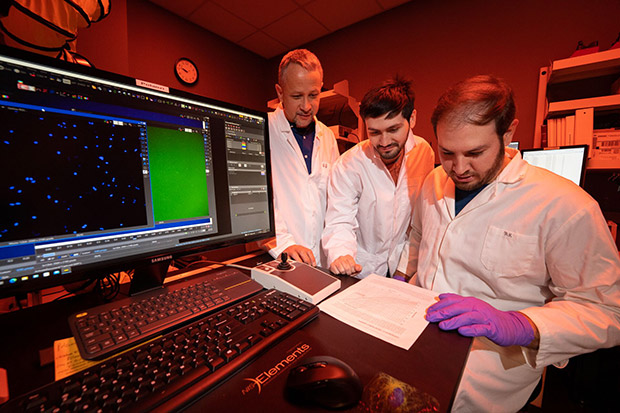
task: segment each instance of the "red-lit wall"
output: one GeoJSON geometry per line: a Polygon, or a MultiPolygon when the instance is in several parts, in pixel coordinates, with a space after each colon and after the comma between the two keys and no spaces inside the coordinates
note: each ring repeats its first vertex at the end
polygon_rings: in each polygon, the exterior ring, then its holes
{"type": "Polygon", "coordinates": [[[97,68],[129,76],[131,76],[129,69],[128,39],[127,32],[128,19],[126,5],[126,0],[112,0],[110,14],[100,21],[92,24],[89,28],[78,31],[78,36],[76,40],[76,51],[85,57],[97,68]]]}
{"type": "MultiPolygon", "coordinates": [[[[491,73],[506,79],[515,89],[520,124],[516,137],[526,149],[532,145],[539,68],[548,65],[550,61],[570,56],[580,39],[586,43],[598,40],[602,51],[607,49],[620,33],[620,0],[523,0],[519,1],[461,0],[415,0],[306,45],[320,57],[325,71],[325,86],[330,89],[337,80],[349,79],[350,94],[360,100],[369,88],[396,73],[410,77],[414,82],[417,96],[418,123],[414,131],[435,143],[429,117],[438,97],[448,86],[463,78],[480,73],[491,73]]],[[[78,50],[103,69],[115,71],[184,89],[173,75],[172,66],[179,56],[188,56],[199,64],[201,78],[197,86],[185,90],[264,110],[266,101],[275,97],[273,85],[280,56],[266,60],[175,16],[144,0],[113,0],[112,14],[104,20],[81,32],[78,38],[78,50]]]]}
{"type": "MultiPolygon", "coordinates": [[[[435,142],[429,117],[440,94],[453,83],[464,78],[481,73],[491,73],[504,78],[512,85],[515,91],[520,123],[515,140],[521,141],[523,147],[531,147],[533,139],[539,67],[550,65],[550,61],[570,56],[580,40],[587,44],[598,39],[602,51],[608,48],[620,33],[620,0],[530,0],[508,1],[474,0],[415,0],[306,45],[311,50],[316,53],[324,66],[326,87],[343,79],[349,79],[350,94],[360,100],[368,89],[396,73],[408,76],[414,81],[417,98],[418,122],[414,132],[435,142]]],[[[269,74],[274,74],[280,57],[272,59],[269,74]]]]}
{"type": "Polygon", "coordinates": [[[98,68],[121,73],[138,78],[260,110],[266,110],[266,97],[273,86],[266,83],[268,66],[266,60],[187,21],[182,19],[155,5],[143,0],[113,0],[110,15],[103,20],[79,32],[77,51],[85,56],[98,68]],[[174,64],[179,57],[188,57],[196,63],[199,69],[199,83],[187,88],[177,80],[173,71],[174,64]]]}

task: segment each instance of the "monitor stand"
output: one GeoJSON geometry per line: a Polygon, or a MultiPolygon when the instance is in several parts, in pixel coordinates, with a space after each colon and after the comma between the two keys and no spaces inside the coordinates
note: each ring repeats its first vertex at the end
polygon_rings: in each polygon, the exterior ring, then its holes
{"type": "Polygon", "coordinates": [[[132,296],[145,292],[163,287],[164,281],[170,264],[172,260],[169,259],[158,262],[135,267],[130,286],[129,295],[132,296]]]}

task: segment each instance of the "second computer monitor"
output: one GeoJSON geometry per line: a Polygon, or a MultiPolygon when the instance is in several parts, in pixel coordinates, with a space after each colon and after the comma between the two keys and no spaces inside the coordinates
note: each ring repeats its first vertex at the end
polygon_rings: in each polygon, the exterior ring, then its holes
{"type": "Polygon", "coordinates": [[[547,169],[574,182],[582,187],[584,183],[585,171],[588,149],[588,145],[575,145],[549,149],[542,148],[530,149],[525,149],[521,151],[523,157],[529,164],[547,169]]]}

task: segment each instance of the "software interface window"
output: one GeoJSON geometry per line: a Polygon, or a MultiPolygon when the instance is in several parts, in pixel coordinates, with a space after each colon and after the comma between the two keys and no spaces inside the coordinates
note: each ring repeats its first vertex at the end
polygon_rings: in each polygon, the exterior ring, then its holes
{"type": "MultiPolygon", "coordinates": [[[[269,205],[264,118],[172,94],[165,88],[160,91],[5,57],[0,62],[2,75],[0,107],[2,146],[0,162],[4,184],[0,189],[2,224],[0,231],[0,285],[24,283],[47,277],[58,277],[99,261],[174,249],[206,241],[264,232],[269,229],[269,205]]],[[[156,89],[163,87],[141,83],[156,89]]]]}

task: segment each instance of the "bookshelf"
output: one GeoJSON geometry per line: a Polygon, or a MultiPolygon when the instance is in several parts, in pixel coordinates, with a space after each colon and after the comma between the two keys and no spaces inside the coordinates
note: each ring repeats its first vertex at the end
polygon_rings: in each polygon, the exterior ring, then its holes
{"type": "Polygon", "coordinates": [[[586,144],[590,145],[590,149],[587,167],[591,169],[620,169],[620,129],[614,130],[619,127],[620,113],[620,47],[600,52],[553,61],[551,65],[540,69],[534,137],[534,147],[586,144]]]}

